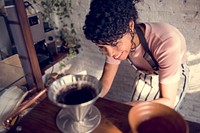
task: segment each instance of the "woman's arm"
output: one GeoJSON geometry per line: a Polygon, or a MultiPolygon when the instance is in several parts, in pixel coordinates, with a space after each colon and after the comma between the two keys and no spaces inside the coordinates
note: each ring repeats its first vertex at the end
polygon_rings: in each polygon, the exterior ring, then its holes
{"type": "Polygon", "coordinates": [[[176,100],[176,96],[178,88],[178,82],[172,84],[166,85],[159,83],[159,87],[161,94],[161,98],[154,100],[151,102],[155,102],[163,104],[172,108],[174,108],[175,100],[176,100]]]}
{"type": "MultiPolygon", "coordinates": [[[[174,108],[175,100],[176,100],[176,96],[178,88],[178,82],[176,82],[176,83],[168,85],[166,85],[159,83],[159,85],[160,89],[159,87],[161,94],[161,98],[155,99],[157,100],[153,100],[150,102],[155,102],[160,103],[169,107],[174,108]]],[[[134,106],[139,103],[144,102],[142,101],[135,101],[133,102],[129,102],[125,103],[128,104],[132,106],[134,106]]]]}
{"type": "Polygon", "coordinates": [[[111,86],[117,71],[119,66],[119,64],[111,64],[105,63],[104,68],[101,79],[100,78],[102,85],[102,93],[101,97],[104,97],[108,92],[111,86]]]}

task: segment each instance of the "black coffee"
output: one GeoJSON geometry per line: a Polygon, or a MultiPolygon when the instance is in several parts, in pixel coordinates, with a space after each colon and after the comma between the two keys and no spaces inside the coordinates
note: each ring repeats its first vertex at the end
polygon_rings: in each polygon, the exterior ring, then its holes
{"type": "Polygon", "coordinates": [[[174,118],[170,117],[166,116],[167,117],[158,117],[152,118],[141,123],[138,127],[138,133],[185,133],[186,130],[185,129],[182,125],[182,128],[176,121],[172,120],[174,118]]]}
{"type": "Polygon", "coordinates": [[[95,89],[90,86],[91,85],[86,84],[82,84],[80,88],[79,89],[77,84],[72,84],[74,85],[67,86],[67,88],[66,89],[62,89],[62,92],[61,90],[57,97],[57,101],[60,103],[70,105],[80,104],[91,100],[97,95],[95,89]]]}

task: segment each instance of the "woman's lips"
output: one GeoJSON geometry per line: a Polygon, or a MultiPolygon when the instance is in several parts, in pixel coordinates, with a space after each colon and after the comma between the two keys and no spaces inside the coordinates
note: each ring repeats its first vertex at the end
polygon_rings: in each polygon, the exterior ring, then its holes
{"type": "Polygon", "coordinates": [[[112,58],[117,59],[124,53],[122,51],[120,54],[112,58]]]}

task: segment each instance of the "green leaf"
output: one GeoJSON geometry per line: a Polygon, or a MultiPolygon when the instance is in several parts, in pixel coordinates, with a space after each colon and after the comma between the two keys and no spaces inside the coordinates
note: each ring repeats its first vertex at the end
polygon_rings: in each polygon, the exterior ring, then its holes
{"type": "Polygon", "coordinates": [[[54,4],[55,7],[59,7],[59,4],[57,3],[54,4]]]}
{"type": "Polygon", "coordinates": [[[63,7],[66,5],[65,2],[66,1],[61,1],[60,6],[63,7]]]}
{"type": "Polygon", "coordinates": [[[41,1],[41,5],[46,5],[47,7],[47,3],[43,1],[41,1]]]}
{"type": "Polygon", "coordinates": [[[66,65],[64,63],[60,62],[60,67],[65,67],[66,65]]]}
{"type": "Polygon", "coordinates": [[[62,26],[66,27],[69,25],[65,24],[62,26]]]}

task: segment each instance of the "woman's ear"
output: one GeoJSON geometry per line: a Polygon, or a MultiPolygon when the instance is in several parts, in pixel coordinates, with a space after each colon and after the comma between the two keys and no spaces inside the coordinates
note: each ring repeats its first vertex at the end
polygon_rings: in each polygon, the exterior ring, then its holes
{"type": "Polygon", "coordinates": [[[133,32],[134,30],[134,21],[132,20],[130,20],[129,25],[130,28],[133,32]]]}

